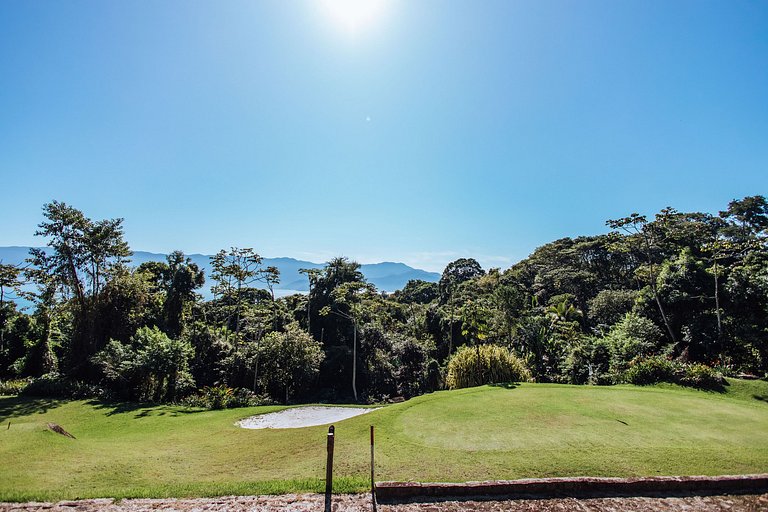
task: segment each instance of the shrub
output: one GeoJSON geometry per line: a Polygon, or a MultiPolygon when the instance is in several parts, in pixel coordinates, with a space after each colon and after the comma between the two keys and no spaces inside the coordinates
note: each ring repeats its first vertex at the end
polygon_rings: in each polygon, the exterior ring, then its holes
{"type": "Polygon", "coordinates": [[[624,380],[630,383],[640,385],[645,385],[663,382],[669,382],[674,383],[678,381],[676,375],[679,365],[670,360],[660,356],[654,356],[644,359],[633,361],[624,374],[624,380]]]}
{"type": "Polygon", "coordinates": [[[683,374],[680,379],[680,383],[687,386],[703,389],[717,389],[723,386],[724,380],[722,374],[707,365],[701,364],[691,364],[685,366],[683,374]]]}
{"type": "Polygon", "coordinates": [[[612,326],[605,338],[611,346],[611,370],[615,373],[619,373],[627,369],[630,362],[653,352],[662,336],[662,332],[651,320],[633,313],[629,313],[620,321],[612,326]]]}
{"type": "Polygon", "coordinates": [[[482,345],[473,347],[463,346],[449,359],[446,383],[448,388],[453,389],[471,387],[486,384],[524,381],[530,379],[530,373],[522,361],[505,348],[495,345],[482,345]]]}
{"type": "Polygon", "coordinates": [[[628,290],[622,289],[618,290],[604,289],[599,292],[594,298],[589,301],[588,317],[595,325],[612,325],[620,321],[627,313],[631,312],[638,293],[633,290],[628,290]]]}
{"type": "Polygon", "coordinates": [[[304,330],[299,327],[297,323],[287,325],[285,332],[271,332],[262,338],[258,346],[258,381],[262,389],[269,393],[273,397],[284,397],[286,404],[294,393],[298,393],[312,386],[316,381],[319,374],[320,365],[324,357],[321,343],[315,340],[304,330]]]}
{"type": "Polygon", "coordinates": [[[199,407],[209,409],[219,409],[270,405],[274,403],[267,395],[259,395],[249,390],[242,388],[235,389],[222,385],[218,386],[206,387],[200,390],[195,394],[184,398],[181,403],[190,407],[199,407]]]}
{"type": "Polygon", "coordinates": [[[107,399],[111,399],[111,394],[107,391],[94,384],[87,383],[82,381],[72,380],[57,373],[50,373],[34,379],[21,390],[19,394],[27,396],[68,399],[85,399],[90,398],[107,399]]]}
{"type": "Polygon", "coordinates": [[[30,380],[26,379],[13,379],[15,380],[0,381],[0,396],[5,395],[17,395],[29,384],[30,380]]]}
{"type": "Polygon", "coordinates": [[[612,357],[612,345],[604,338],[586,337],[572,345],[563,367],[565,381],[572,384],[593,384],[604,385],[613,383],[613,375],[610,371],[610,364],[612,357]]]}
{"type": "Polygon", "coordinates": [[[124,344],[116,340],[110,340],[105,348],[92,357],[92,362],[100,369],[108,383],[119,393],[127,398],[142,401],[169,401],[184,395],[194,388],[194,381],[189,371],[189,360],[194,356],[194,350],[187,340],[172,339],[156,328],[142,327],[136,331],[129,344],[124,344]]]}
{"type": "Polygon", "coordinates": [[[624,381],[634,384],[643,385],[664,382],[673,383],[700,389],[716,390],[722,388],[724,381],[723,376],[716,370],[706,365],[698,363],[685,364],[674,361],[661,356],[653,356],[645,359],[633,361],[628,369],[624,374],[624,381]]]}

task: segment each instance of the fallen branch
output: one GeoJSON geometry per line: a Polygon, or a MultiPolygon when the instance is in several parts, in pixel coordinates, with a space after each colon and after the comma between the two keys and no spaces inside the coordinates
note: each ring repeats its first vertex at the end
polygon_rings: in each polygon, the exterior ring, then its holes
{"type": "Polygon", "coordinates": [[[74,436],[65,430],[59,425],[55,423],[47,423],[47,427],[52,431],[70,438],[75,439],[76,439],[74,436]]]}

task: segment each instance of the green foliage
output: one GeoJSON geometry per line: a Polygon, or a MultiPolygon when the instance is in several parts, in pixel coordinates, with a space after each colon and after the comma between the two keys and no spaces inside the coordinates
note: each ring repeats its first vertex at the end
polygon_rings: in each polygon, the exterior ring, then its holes
{"type": "Polygon", "coordinates": [[[632,362],[624,374],[624,378],[626,382],[638,385],[645,385],[663,382],[673,383],[677,381],[677,375],[680,369],[680,365],[662,356],[655,356],[632,362]]]}
{"type": "Polygon", "coordinates": [[[94,384],[78,380],[74,380],[61,375],[57,373],[50,373],[33,379],[18,393],[23,396],[68,399],[85,399],[89,398],[108,399],[113,395],[107,391],[94,384]]]}
{"type": "Polygon", "coordinates": [[[241,388],[234,389],[224,385],[218,385],[219,386],[204,387],[197,392],[182,399],[181,404],[191,407],[197,407],[214,410],[220,409],[271,405],[274,403],[267,395],[259,395],[247,389],[241,388]]]}
{"type": "Polygon", "coordinates": [[[204,272],[194,263],[180,251],[173,251],[166,258],[166,262],[146,262],[139,266],[138,271],[143,272],[154,285],[157,291],[163,295],[163,300],[161,305],[162,311],[159,315],[166,332],[170,337],[176,337],[181,334],[186,324],[192,305],[196,299],[195,290],[203,286],[205,281],[204,272]]]}
{"type": "Polygon", "coordinates": [[[487,337],[489,311],[480,304],[472,300],[466,302],[460,311],[462,324],[461,335],[471,343],[482,343],[487,337]]]}
{"type": "Polygon", "coordinates": [[[710,389],[714,390],[722,387],[724,383],[724,378],[718,371],[704,364],[689,364],[684,367],[683,373],[679,380],[680,384],[700,389],[710,389]]]}
{"type": "Polygon", "coordinates": [[[448,264],[442,274],[439,284],[440,302],[445,303],[451,299],[456,290],[457,286],[474,278],[484,275],[484,271],[478,262],[472,258],[460,258],[448,264]]]}
{"type": "Polygon", "coordinates": [[[662,356],[654,356],[632,362],[624,375],[624,380],[632,384],[645,385],[663,382],[679,384],[700,389],[721,390],[725,381],[721,374],[709,366],[697,363],[693,364],[687,364],[672,360],[662,356]]]}
{"type": "MultiPolygon", "coordinates": [[[[71,346],[64,361],[67,370],[76,376],[90,378],[89,358],[105,343],[104,334],[98,331],[99,307],[100,297],[105,286],[117,273],[124,271],[124,261],[131,253],[128,245],[123,238],[123,219],[90,220],[81,211],[61,202],[53,201],[43,206],[43,211],[46,221],[39,224],[39,229],[35,234],[46,238],[51,251],[49,255],[40,249],[31,250],[30,271],[40,290],[36,295],[36,302],[44,317],[49,317],[59,300],[58,289],[64,289],[71,298],[68,302],[73,312],[71,346]]],[[[49,318],[43,324],[48,324],[53,319],[49,318]]]]}
{"type": "Polygon", "coordinates": [[[609,341],[604,338],[590,337],[584,337],[572,345],[563,367],[564,376],[567,382],[573,384],[592,384],[605,385],[614,383],[615,377],[611,370],[611,364],[613,349],[609,341]]]}
{"type": "Polygon", "coordinates": [[[523,317],[516,327],[514,344],[521,348],[526,358],[527,365],[531,370],[534,378],[538,381],[550,381],[561,373],[560,367],[566,356],[568,344],[573,342],[573,333],[565,331],[569,338],[564,339],[556,329],[558,325],[549,317],[537,314],[523,317]]]}
{"type": "Polygon", "coordinates": [[[629,362],[637,358],[651,354],[658,348],[658,343],[662,336],[662,332],[653,322],[648,319],[632,313],[627,313],[621,321],[611,327],[610,331],[606,336],[606,340],[611,347],[610,351],[612,356],[611,363],[611,370],[617,373],[626,369],[629,362]]]}
{"type": "Polygon", "coordinates": [[[388,332],[378,326],[369,326],[364,329],[361,336],[361,352],[365,367],[363,377],[368,403],[378,402],[393,396],[413,397],[425,392],[438,389],[440,384],[439,365],[430,357],[435,345],[430,340],[415,338],[406,334],[388,332]],[[438,369],[438,376],[434,374],[436,365],[438,369]]]}
{"type": "Polygon", "coordinates": [[[289,325],[285,332],[272,332],[268,334],[259,342],[257,352],[259,368],[257,377],[260,388],[267,391],[272,397],[282,398],[287,402],[292,395],[304,391],[315,383],[319,373],[320,365],[324,357],[320,343],[311,338],[308,333],[294,323],[289,325]]]}
{"type": "Polygon", "coordinates": [[[39,339],[27,340],[26,347],[26,353],[20,358],[15,361],[11,367],[16,375],[23,376],[37,377],[46,374],[58,371],[58,359],[53,349],[52,343],[49,339],[43,338],[39,339]]]}
{"type": "Polygon", "coordinates": [[[596,325],[612,325],[620,321],[626,314],[631,312],[637,296],[637,292],[633,290],[619,289],[620,290],[607,289],[599,291],[596,296],[589,301],[589,319],[596,325]]]}
{"type": "Polygon", "coordinates": [[[189,363],[195,351],[188,341],[170,338],[158,329],[145,327],[139,329],[127,345],[115,340],[111,341],[105,348],[93,357],[93,362],[101,371],[104,377],[114,390],[128,398],[143,401],[152,401],[173,400],[194,389],[194,381],[189,371],[189,363]]]}
{"type": "Polygon", "coordinates": [[[518,382],[530,379],[530,373],[522,361],[507,349],[497,345],[480,345],[473,347],[463,346],[449,359],[446,381],[446,386],[450,389],[472,387],[485,384],[518,382]]]}
{"type": "MultiPolygon", "coordinates": [[[[72,380],[106,385],[134,400],[172,401],[186,395],[194,386],[248,388],[285,401],[311,390],[332,401],[360,390],[369,397],[419,394],[436,388],[456,347],[486,343],[506,346],[522,357],[538,382],[615,383],[633,362],[660,355],[692,363],[719,364],[724,373],[768,374],[768,201],[760,195],[732,201],[720,216],[665,208],[651,218],[635,214],[608,222],[615,232],[605,235],[560,239],[544,245],[508,270],[483,270],[476,261],[465,257],[446,266],[439,284],[413,280],[399,293],[379,293],[366,281],[357,263],[336,257],[321,268],[302,269],[309,279],[310,294],[277,299],[273,291],[280,278],[275,267],[263,267],[261,257],[251,249],[225,249],[211,259],[216,299],[206,302],[195,292],[204,282],[202,271],[179,250],[170,254],[165,262],[152,262],[130,269],[120,220],[93,221],[75,208],[55,201],[45,205],[38,235],[44,236],[51,249],[33,249],[27,267],[0,265],[0,377],[35,376],[57,370],[72,380]],[[24,294],[36,306],[30,315],[8,302],[7,290],[24,294]],[[296,344],[284,341],[296,320],[312,334],[296,344]],[[312,346],[311,355],[298,356],[294,345],[312,346]],[[309,360],[306,372],[295,371],[301,364],[289,360],[309,360]]],[[[699,386],[718,385],[703,367],[680,367],[676,381],[699,386]]]]}
{"type": "Polygon", "coordinates": [[[225,328],[219,328],[200,322],[193,322],[185,332],[184,337],[194,349],[194,356],[190,364],[190,370],[196,383],[201,387],[211,386],[232,374],[232,369],[226,366],[234,349],[229,334],[225,328]]]}
{"type": "Polygon", "coordinates": [[[437,283],[432,283],[421,280],[409,280],[403,289],[395,292],[395,299],[406,304],[426,304],[438,298],[439,294],[439,287],[437,283]]]}
{"type": "Polygon", "coordinates": [[[0,380],[0,396],[5,395],[17,395],[30,383],[30,379],[13,379],[11,380],[0,380]]]}

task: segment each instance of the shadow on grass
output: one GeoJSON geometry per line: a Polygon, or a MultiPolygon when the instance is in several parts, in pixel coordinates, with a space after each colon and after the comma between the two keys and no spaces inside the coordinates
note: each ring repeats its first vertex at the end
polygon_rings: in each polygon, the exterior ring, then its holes
{"type": "Polygon", "coordinates": [[[112,416],[118,414],[127,414],[134,413],[132,418],[137,419],[149,417],[158,417],[162,416],[175,417],[204,411],[205,409],[169,405],[152,403],[124,402],[97,400],[95,399],[86,403],[96,409],[106,410],[106,416],[112,416]]]}
{"type": "Polygon", "coordinates": [[[509,382],[507,383],[498,383],[490,384],[490,386],[494,387],[498,387],[506,389],[515,389],[519,387],[519,383],[513,382],[509,382]]]}
{"type": "Polygon", "coordinates": [[[709,386],[704,387],[700,387],[688,386],[694,389],[698,389],[704,391],[711,392],[719,394],[724,394],[728,392],[727,388],[725,387],[729,385],[727,382],[724,384],[713,384],[709,386]]]}
{"type": "Polygon", "coordinates": [[[3,423],[11,419],[25,416],[33,414],[41,414],[46,412],[50,409],[60,406],[64,401],[59,399],[18,397],[0,398],[0,423],[3,423]]]}
{"type": "Polygon", "coordinates": [[[753,395],[753,399],[761,401],[766,402],[768,403],[768,395],[753,395]]]}

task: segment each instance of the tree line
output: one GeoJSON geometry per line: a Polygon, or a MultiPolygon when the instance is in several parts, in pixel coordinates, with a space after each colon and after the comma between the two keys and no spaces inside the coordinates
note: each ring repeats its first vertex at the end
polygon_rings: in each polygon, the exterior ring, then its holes
{"type": "Polygon", "coordinates": [[[158,401],[201,400],[222,405],[304,400],[377,401],[396,396],[410,397],[458,382],[483,382],[483,375],[521,375],[538,381],[604,384],[647,379],[648,372],[671,371],[673,361],[695,376],[702,373],[766,375],[768,368],[768,203],[762,195],[732,201],[718,215],[665,208],[651,218],[637,214],[607,221],[610,233],[552,241],[508,269],[484,269],[472,258],[461,258],[446,266],[438,283],[413,280],[396,293],[381,293],[366,281],[357,262],[335,257],[320,269],[304,269],[310,292],[276,299],[274,289],[281,276],[251,248],[225,248],[211,258],[212,300],[204,300],[199,291],[206,283],[203,271],[179,250],[168,255],[165,261],[131,266],[129,244],[124,240],[122,219],[92,220],[75,207],[55,201],[43,206],[43,220],[35,234],[45,240],[49,250],[32,249],[25,265],[0,264],[0,379],[27,378],[29,389],[54,394],[76,389],[129,400],[158,401]],[[34,307],[22,312],[12,298],[23,295],[34,307]],[[492,369],[483,353],[517,372],[492,369]],[[479,381],[457,373],[477,369],[479,381]]]}

